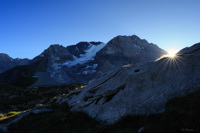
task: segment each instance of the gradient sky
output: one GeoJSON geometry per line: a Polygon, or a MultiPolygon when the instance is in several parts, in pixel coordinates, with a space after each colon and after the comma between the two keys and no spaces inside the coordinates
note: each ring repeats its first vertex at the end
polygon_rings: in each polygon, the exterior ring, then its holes
{"type": "Polygon", "coordinates": [[[156,44],[160,47],[166,50],[171,48],[180,49],[198,42],[200,42],[200,0],[0,0],[0,53],[6,53],[15,59],[16,57],[23,58],[32,58],[38,55],[52,44],[60,44],[64,46],[76,44],[81,41],[101,41],[106,43],[114,37],[118,35],[136,35],[143,39],[156,44]]]}

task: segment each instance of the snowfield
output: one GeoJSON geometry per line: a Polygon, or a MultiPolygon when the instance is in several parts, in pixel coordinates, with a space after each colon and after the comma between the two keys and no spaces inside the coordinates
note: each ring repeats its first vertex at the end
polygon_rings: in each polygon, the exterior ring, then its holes
{"type": "Polygon", "coordinates": [[[84,54],[82,54],[81,53],[80,58],[78,58],[74,56],[74,60],[72,61],[68,61],[63,64],[64,65],[68,65],[66,66],[70,67],[74,66],[78,64],[83,64],[91,60],[94,60],[94,58],[97,52],[101,50],[106,44],[102,43],[98,45],[92,45],[90,42],[89,45],[90,43],[90,48],[84,52],[86,53],[84,54]]]}

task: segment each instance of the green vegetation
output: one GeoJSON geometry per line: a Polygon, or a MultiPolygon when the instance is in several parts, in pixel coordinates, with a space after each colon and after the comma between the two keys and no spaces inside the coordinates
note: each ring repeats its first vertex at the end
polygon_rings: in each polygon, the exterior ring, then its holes
{"type": "Polygon", "coordinates": [[[13,111],[10,112],[5,114],[5,116],[7,116],[11,117],[16,115],[22,112],[17,111],[19,112],[13,111]]]}
{"type": "Polygon", "coordinates": [[[61,104],[62,105],[54,103],[50,106],[46,108],[55,109],[56,111],[38,114],[32,114],[24,118],[17,123],[13,124],[9,126],[9,130],[13,133],[19,133],[23,132],[30,133],[46,132],[51,133],[55,132],[64,133],[68,132],[71,133],[131,133],[137,133],[140,128],[144,127],[143,133],[168,133],[196,132],[200,132],[200,126],[199,128],[200,122],[200,91],[187,95],[186,97],[174,98],[167,103],[166,110],[164,113],[156,114],[148,116],[126,116],[116,123],[108,126],[103,123],[98,122],[90,118],[85,114],[81,112],[70,112],[70,108],[65,103],[61,104]]]}
{"type": "Polygon", "coordinates": [[[2,114],[0,114],[0,118],[3,118],[5,116],[2,114]]]}
{"type": "Polygon", "coordinates": [[[8,119],[9,118],[13,117],[18,114],[21,113],[20,111],[16,112],[17,111],[13,111],[3,114],[1,112],[0,116],[0,120],[8,119]]]}

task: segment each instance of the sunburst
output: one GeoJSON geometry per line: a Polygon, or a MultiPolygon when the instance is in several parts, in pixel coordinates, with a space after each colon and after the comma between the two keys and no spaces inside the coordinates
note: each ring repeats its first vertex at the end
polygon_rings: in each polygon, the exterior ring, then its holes
{"type": "Polygon", "coordinates": [[[185,60],[182,55],[178,54],[177,55],[178,50],[173,49],[169,49],[171,50],[168,50],[167,54],[164,55],[156,60],[154,61],[158,62],[156,61],[160,62],[156,65],[158,65],[157,67],[159,70],[157,74],[156,73],[156,78],[158,78],[163,77],[160,75],[167,74],[171,73],[172,75],[177,73],[175,72],[178,71],[179,71],[182,65],[184,65],[186,61],[185,60]]]}
{"type": "Polygon", "coordinates": [[[172,49],[171,49],[166,52],[169,54],[165,55],[171,58],[175,58],[176,56],[176,54],[178,50],[172,49]]]}

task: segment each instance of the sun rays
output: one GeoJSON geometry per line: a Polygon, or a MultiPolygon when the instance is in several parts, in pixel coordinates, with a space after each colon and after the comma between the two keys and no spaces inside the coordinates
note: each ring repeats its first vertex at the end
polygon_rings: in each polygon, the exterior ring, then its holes
{"type": "Polygon", "coordinates": [[[178,58],[177,54],[178,50],[174,49],[169,49],[168,51],[167,49],[167,54],[166,54],[155,60],[156,61],[158,61],[164,58],[169,58],[169,61],[173,59],[174,59],[178,58]]]}
{"type": "Polygon", "coordinates": [[[166,55],[172,58],[174,58],[176,56],[177,50],[172,49],[167,51],[169,53],[166,55]]]}
{"type": "Polygon", "coordinates": [[[185,64],[186,63],[182,55],[177,54],[177,50],[170,50],[169,49],[168,54],[162,56],[155,61],[158,62],[159,62],[157,68],[158,69],[159,69],[158,73],[156,74],[156,78],[157,78],[164,77],[160,75],[166,75],[170,74],[171,76],[171,74],[175,76],[176,72],[181,70],[181,66],[185,64]]]}
{"type": "Polygon", "coordinates": [[[178,50],[174,48],[171,48],[167,50],[167,52],[166,56],[171,58],[175,58],[178,51],[178,50]]]}

